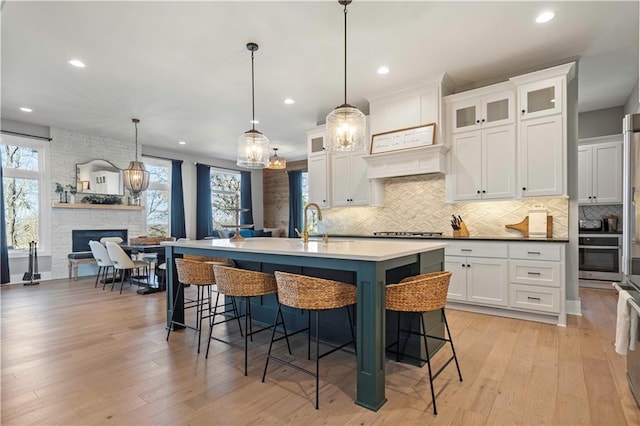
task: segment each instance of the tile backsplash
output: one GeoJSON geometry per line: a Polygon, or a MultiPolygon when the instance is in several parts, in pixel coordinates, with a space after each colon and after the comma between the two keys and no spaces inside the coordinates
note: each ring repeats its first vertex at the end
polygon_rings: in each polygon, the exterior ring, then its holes
{"type": "Polygon", "coordinates": [[[617,230],[620,231],[622,230],[623,218],[623,206],[620,204],[616,205],[586,205],[580,206],[579,211],[579,219],[595,219],[599,220],[605,215],[614,215],[618,217],[618,221],[617,230]]]}
{"type": "Polygon", "coordinates": [[[544,205],[553,219],[553,236],[559,238],[568,238],[568,200],[564,198],[544,198],[502,201],[463,202],[451,203],[445,202],[445,176],[440,174],[428,174],[415,176],[388,178],[384,182],[385,202],[384,207],[359,207],[337,208],[323,210],[323,221],[319,222],[319,231],[335,234],[369,234],[375,231],[409,231],[442,232],[446,235],[453,234],[450,224],[451,214],[461,215],[472,236],[520,236],[518,231],[505,228],[505,225],[518,223],[527,216],[534,205],[544,205]]]}

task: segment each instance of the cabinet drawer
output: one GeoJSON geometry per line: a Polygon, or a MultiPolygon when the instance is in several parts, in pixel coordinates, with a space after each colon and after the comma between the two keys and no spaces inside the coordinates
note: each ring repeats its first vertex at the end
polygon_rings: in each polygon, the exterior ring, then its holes
{"type": "Polygon", "coordinates": [[[509,257],[513,259],[538,260],[560,261],[562,248],[559,244],[535,244],[525,243],[523,244],[509,244],[509,257]]]}
{"type": "Polygon", "coordinates": [[[507,244],[496,243],[494,244],[490,243],[472,242],[450,242],[448,246],[445,249],[445,255],[473,257],[507,258],[508,251],[507,244]]]}
{"type": "Polygon", "coordinates": [[[560,263],[552,262],[543,262],[516,260],[509,260],[509,267],[510,282],[515,283],[537,285],[552,287],[560,287],[560,263]]]}
{"type": "Polygon", "coordinates": [[[559,313],[560,300],[560,290],[555,288],[543,287],[515,284],[510,284],[509,293],[509,306],[514,308],[553,313],[559,313]]]}

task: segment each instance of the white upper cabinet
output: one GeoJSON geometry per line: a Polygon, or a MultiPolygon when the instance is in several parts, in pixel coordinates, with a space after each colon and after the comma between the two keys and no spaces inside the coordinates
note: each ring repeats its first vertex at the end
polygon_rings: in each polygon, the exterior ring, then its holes
{"type": "Polygon", "coordinates": [[[372,184],[366,176],[366,169],[367,165],[363,158],[364,152],[352,152],[348,153],[337,153],[332,155],[332,206],[337,207],[364,205],[379,205],[376,195],[371,193],[372,188],[372,184]]]}
{"type": "Polygon", "coordinates": [[[519,195],[523,197],[535,197],[567,195],[567,84],[575,76],[575,63],[570,63],[516,77],[509,79],[517,86],[518,118],[519,133],[517,149],[518,157],[519,195]]]}
{"type": "Polygon", "coordinates": [[[321,207],[330,207],[329,193],[330,175],[330,157],[327,153],[325,145],[326,138],[325,135],[325,126],[320,126],[307,132],[308,154],[308,179],[309,201],[317,203],[321,207]]]}
{"type": "Polygon", "coordinates": [[[540,81],[524,84],[518,87],[519,113],[521,119],[530,119],[563,112],[563,88],[564,80],[561,78],[555,77],[540,81]]]}
{"type": "Polygon", "coordinates": [[[563,115],[554,115],[520,122],[519,153],[519,162],[521,193],[522,197],[535,197],[560,195],[564,194],[563,175],[565,170],[564,149],[565,145],[563,135],[564,119],[563,115]]]}
{"type": "MultiPolygon", "coordinates": [[[[579,204],[622,204],[622,143],[621,136],[617,135],[613,139],[619,139],[612,142],[605,142],[580,145],[578,149],[579,199],[579,204]]],[[[611,138],[592,138],[590,141],[609,139],[611,138]]]]}
{"type": "Polygon", "coordinates": [[[513,90],[503,90],[496,93],[490,93],[486,95],[468,99],[462,99],[458,101],[451,101],[449,109],[449,114],[451,126],[451,132],[453,133],[514,123],[514,102],[515,96],[513,90]]]}
{"type": "Polygon", "coordinates": [[[451,141],[450,172],[447,177],[450,197],[453,201],[492,199],[508,199],[516,196],[516,140],[514,110],[515,91],[512,84],[507,82],[449,96],[445,98],[447,106],[450,133],[448,137],[451,141]]]}

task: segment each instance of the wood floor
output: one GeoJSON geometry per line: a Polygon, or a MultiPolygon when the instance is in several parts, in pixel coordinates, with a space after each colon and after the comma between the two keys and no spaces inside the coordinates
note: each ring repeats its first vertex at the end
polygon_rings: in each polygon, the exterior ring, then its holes
{"type": "MultiPolygon", "coordinates": [[[[2,424],[74,425],[109,424],[113,425],[260,424],[446,424],[609,425],[640,424],[640,412],[631,396],[625,377],[625,357],[613,353],[616,293],[601,290],[581,289],[583,317],[570,317],[566,328],[551,325],[449,310],[448,315],[464,378],[461,384],[451,364],[435,382],[439,415],[433,416],[425,369],[387,362],[387,402],[377,414],[355,405],[355,360],[351,354],[338,352],[321,361],[320,410],[314,410],[314,379],[280,365],[271,367],[265,384],[260,381],[269,335],[258,336],[251,346],[248,377],[244,377],[242,351],[214,341],[209,359],[196,352],[195,332],[188,330],[172,333],[169,343],[165,341],[165,294],[137,295],[134,288],[125,288],[123,295],[93,287],[92,278],[73,282],[63,280],[48,282],[33,287],[13,286],[1,289],[2,325],[1,396],[2,424]]],[[[304,360],[307,351],[302,347],[293,353],[304,360]]]]}

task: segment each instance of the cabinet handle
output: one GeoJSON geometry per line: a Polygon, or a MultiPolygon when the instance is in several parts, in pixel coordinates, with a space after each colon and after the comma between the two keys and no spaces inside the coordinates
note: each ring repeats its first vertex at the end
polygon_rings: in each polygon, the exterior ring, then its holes
{"type": "Polygon", "coordinates": [[[472,249],[461,249],[462,252],[472,252],[472,249]]]}
{"type": "Polygon", "coordinates": [[[535,255],[539,255],[542,253],[538,252],[528,251],[528,254],[535,255]]]}
{"type": "Polygon", "coordinates": [[[527,299],[530,300],[536,301],[540,302],[542,300],[538,297],[535,297],[527,296],[527,299]]]}
{"type": "Polygon", "coordinates": [[[542,274],[538,272],[527,272],[528,275],[534,275],[539,276],[542,274]]]}

